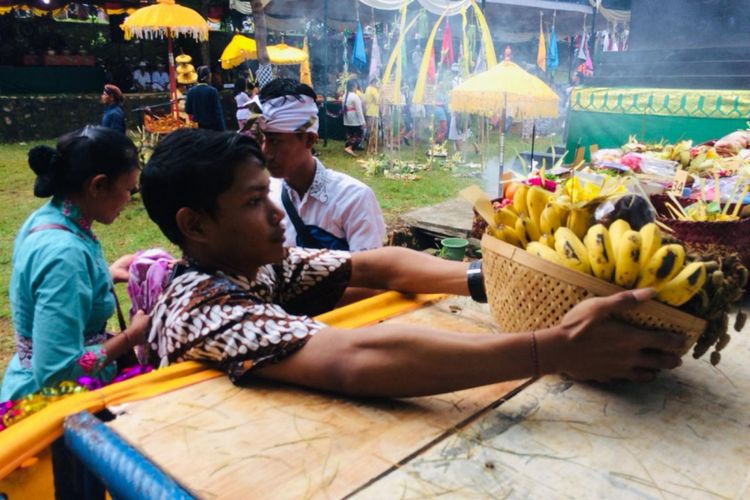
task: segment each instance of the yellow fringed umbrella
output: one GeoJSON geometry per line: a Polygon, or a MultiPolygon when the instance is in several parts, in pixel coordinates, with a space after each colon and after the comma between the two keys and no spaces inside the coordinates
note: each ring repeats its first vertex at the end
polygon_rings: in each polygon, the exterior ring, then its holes
{"type": "Polygon", "coordinates": [[[522,119],[545,118],[553,118],[558,116],[559,96],[541,80],[527,72],[513,62],[505,60],[489,70],[468,79],[452,90],[450,94],[450,107],[452,111],[489,116],[493,116],[507,110],[515,117],[522,119]]]}
{"type": "Polygon", "coordinates": [[[172,103],[172,111],[174,116],[178,115],[177,102],[175,67],[172,46],[172,38],[179,36],[190,36],[198,41],[208,41],[208,25],[205,19],[196,11],[176,4],[174,0],[158,0],[157,4],[152,5],[138,9],[123,22],[121,26],[126,40],[133,38],[145,39],[166,38],[168,47],[169,77],[170,92],[172,103]]]}
{"type": "Polygon", "coordinates": [[[255,40],[242,35],[236,34],[231,40],[224,50],[220,58],[221,68],[227,70],[233,68],[250,59],[257,58],[257,46],[255,40]]]}
{"type": "MultiPolygon", "coordinates": [[[[253,39],[237,34],[232,39],[223,52],[220,58],[221,65],[223,69],[230,69],[239,65],[243,62],[248,60],[257,58],[257,52],[256,43],[253,39]]],[[[289,46],[285,44],[278,44],[267,47],[269,59],[272,64],[281,65],[290,65],[301,64],[308,60],[308,56],[304,50],[289,46]]]]}
{"type": "Polygon", "coordinates": [[[527,72],[511,61],[506,59],[487,71],[469,78],[451,91],[449,101],[451,111],[489,116],[495,116],[502,114],[500,137],[500,176],[502,177],[504,161],[504,132],[506,115],[509,111],[512,116],[520,119],[553,118],[559,115],[559,96],[541,80],[527,72]]]}

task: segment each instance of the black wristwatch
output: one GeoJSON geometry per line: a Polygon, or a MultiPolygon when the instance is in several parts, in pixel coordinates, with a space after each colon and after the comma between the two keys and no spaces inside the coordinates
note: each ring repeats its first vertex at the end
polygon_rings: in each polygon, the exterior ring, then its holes
{"type": "Polygon", "coordinates": [[[482,268],[482,260],[471,262],[467,271],[467,283],[471,298],[475,301],[481,303],[486,303],[487,299],[482,268]]]}

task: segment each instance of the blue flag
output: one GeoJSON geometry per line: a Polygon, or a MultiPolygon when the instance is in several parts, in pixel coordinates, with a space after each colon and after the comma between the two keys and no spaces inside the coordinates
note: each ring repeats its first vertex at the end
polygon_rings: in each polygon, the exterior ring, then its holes
{"type": "Polygon", "coordinates": [[[547,67],[548,71],[554,71],[559,65],[558,48],[556,36],[556,30],[554,24],[553,24],[549,38],[548,50],[547,57],[547,67]]]}
{"type": "Polygon", "coordinates": [[[365,45],[362,27],[360,22],[358,22],[352,54],[352,66],[359,69],[365,69],[367,66],[367,61],[365,45]]]}

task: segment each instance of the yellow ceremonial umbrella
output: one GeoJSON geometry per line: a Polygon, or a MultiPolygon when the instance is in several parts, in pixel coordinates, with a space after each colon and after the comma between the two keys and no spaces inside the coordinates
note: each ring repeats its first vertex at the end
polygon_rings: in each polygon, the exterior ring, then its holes
{"type": "Polygon", "coordinates": [[[228,70],[237,66],[247,60],[257,58],[257,46],[255,40],[236,33],[225,48],[220,58],[221,65],[222,69],[228,70]]]}
{"type": "MultiPolygon", "coordinates": [[[[256,43],[253,39],[237,34],[232,39],[223,52],[220,58],[221,65],[223,69],[230,69],[239,65],[244,61],[257,58],[257,52],[256,43]]],[[[304,50],[289,46],[285,44],[270,45],[267,48],[269,60],[272,64],[281,65],[292,65],[301,64],[308,60],[308,55],[304,50]]]]}
{"type": "Polygon", "coordinates": [[[175,116],[178,116],[174,58],[172,46],[172,39],[177,36],[190,36],[199,41],[208,41],[208,25],[205,19],[197,12],[189,8],[177,5],[174,0],[158,0],[157,4],[152,5],[138,9],[124,21],[121,27],[124,32],[125,39],[129,41],[132,37],[143,39],[166,38],[168,46],[170,91],[172,103],[172,111],[175,116]]]}
{"type": "Polygon", "coordinates": [[[504,133],[506,113],[510,112],[512,116],[522,119],[553,118],[558,116],[559,96],[540,79],[527,72],[511,61],[506,59],[490,69],[466,80],[451,91],[449,102],[451,111],[491,116],[502,113],[503,119],[501,124],[500,145],[500,175],[502,176],[504,160],[504,133]]]}

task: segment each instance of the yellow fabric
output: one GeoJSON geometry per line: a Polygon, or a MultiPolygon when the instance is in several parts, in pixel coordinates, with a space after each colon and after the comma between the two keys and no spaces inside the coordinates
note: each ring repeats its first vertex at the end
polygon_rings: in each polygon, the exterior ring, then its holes
{"type": "Polygon", "coordinates": [[[426,101],[424,99],[428,73],[430,62],[430,57],[432,57],[435,36],[440,25],[445,15],[441,15],[436,22],[433,27],[428,38],[419,71],[413,97],[412,99],[414,104],[422,104],[426,101]]]}
{"type": "Polygon", "coordinates": [[[61,400],[47,407],[16,424],[11,428],[0,433],[0,479],[5,477],[27,459],[36,455],[43,450],[62,434],[62,425],[65,417],[86,410],[93,412],[99,411],[110,405],[148,397],[222,375],[219,371],[207,369],[202,363],[188,362],[175,365],[94,391],[74,395],[61,400]]]}
{"type": "Polygon", "coordinates": [[[305,60],[300,64],[300,82],[309,86],[312,87],[312,83],[311,72],[309,61],[309,50],[307,37],[304,37],[303,47],[303,51],[305,56],[305,60]]]}
{"type": "Polygon", "coordinates": [[[365,115],[369,117],[379,117],[379,93],[376,87],[372,85],[368,85],[365,92],[364,105],[365,103],[365,115]]]}
{"type": "Polygon", "coordinates": [[[493,68],[497,63],[496,55],[494,49],[494,45],[488,25],[480,7],[475,0],[472,0],[471,3],[473,7],[477,21],[480,27],[480,31],[482,35],[482,42],[485,53],[486,63],[486,68],[493,68]]]}
{"type": "Polygon", "coordinates": [[[133,38],[150,39],[155,38],[174,37],[180,35],[190,36],[199,41],[208,41],[208,25],[205,19],[197,12],[191,9],[175,4],[174,0],[158,0],[159,3],[138,9],[123,22],[121,26],[126,40],[133,38]]]}
{"type": "Polygon", "coordinates": [[[546,72],[546,56],[547,54],[545,38],[542,26],[540,21],[539,41],[537,55],[537,66],[544,72],[546,72]]]}
{"type": "Polygon", "coordinates": [[[267,46],[270,62],[277,65],[291,65],[300,64],[307,60],[307,54],[301,49],[283,44],[276,44],[278,45],[267,46]]]}
{"type": "Polygon", "coordinates": [[[450,92],[450,109],[454,112],[472,113],[487,116],[495,116],[502,112],[505,107],[514,118],[523,119],[554,117],[558,116],[559,96],[541,80],[530,74],[511,61],[503,61],[491,69],[468,79],[450,92]]]}
{"type": "MultiPolygon", "coordinates": [[[[225,48],[220,57],[221,67],[226,70],[233,68],[250,59],[257,59],[257,45],[255,40],[242,35],[236,34],[225,48]]],[[[300,49],[283,44],[278,44],[267,47],[269,59],[272,64],[281,65],[287,65],[300,64],[308,62],[308,55],[304,49],[300,49]]]]}
{"type": "Polygon", "coordinates": [[[399,36],[386,65],[383,76],[380,97],[383,103],[401,105],[401,79],[402,65],[401,56],[402,52],[401,47],[404,42],[406,34],[416,23],[418,16],[413,19],[406,27],[405,25],[406,21],[407,7],[409,0],[405,0],[401,8],[401,14],[399,26],[399,36]],[[395,76],[393,81],[391,81],[391,74],[393,70],[395,64],[396,66],[395,76]]]}
{"type": "MultiPolygon", "coordinates": [[[[108,406],[148,398],[224,375],[197,362],[183,362],[94,391],[71,396],[52,404],[0,433],[0,482],[28,459],[41,453],[57,438],[62,435],[62,425],[65,417],[83,411],[97,412],[108,406]]],[[[436,294],[408,296],[395,292],[388,292],[315,317],[327,325],[343,328],[352,328],[374,324],[387,317],[418,308],[427,303],[441,299],[445,296],[436,294]]]]}
{"type": "Polygon", "coordinates": [[[462,63],[463,77],[465,78],[469,76],[470,72],[470,55],[468,43],[467,26],[468,22],[466,14],[466,8],[461,9],[462,25],[462,63]]]}

